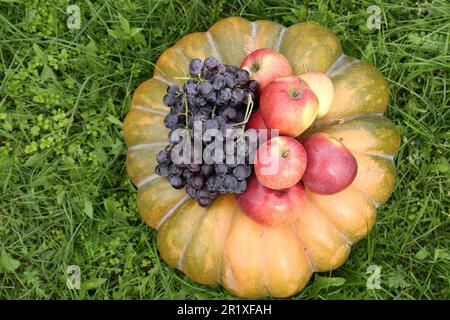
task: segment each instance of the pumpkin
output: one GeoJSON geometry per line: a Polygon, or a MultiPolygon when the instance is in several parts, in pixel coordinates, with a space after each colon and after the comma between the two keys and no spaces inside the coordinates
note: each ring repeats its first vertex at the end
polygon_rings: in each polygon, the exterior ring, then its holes
{"type": "Polygon", "coordinates": [[[196,282],[203,284],[219,284],[238,297],[255,298],[267,296],[287,298],[303,289],[314,272],[323,272],[338,268],[347,260],[352,244],[365,237],[376,221],[376,209],[388,199],[394,188],[395,178],[394,156],[400,145],[399,131],[383,114],[388,106],[388,87],[383,75],[373,66],[345,55],[336,36],[326,28],[310,22],[299,23],[287,28],[272,21],[249,21],[240,17],[231,17],[215,23],[208,31],[189,34],[163,53],[157,61],[153,77],[140,85],[134,93],[131,109],[125,119],[124,131],[128,152],[126,163],[127,172],[133,184],[137,186],[137,208],[143,220],[150,226],[157,229],[157,243],[161,257],[170,266],[180,270],[196,282]],[[286,56],[296,74],[302,74],[305,70],[327,72],[335,86],[335,97],[330,111],[323,117],[317,120],[306,134],[313,132],[324,132],[342,141],[357,159],[358,173],[352,184],[341,192],[331,195],[321,195],[308,191],[305,208],[294,223],[279,227],[269,227],[261,225],[247,217],[237,205],[233,194],[225,195],[219,198],[208,208],[201,207],[182,190],[174,190],[165,179],[155,175],[156,154],[167,142],[168,131],[162,123],[168,109],[162,102],[167,86],[174,83],[182,87],[190,59],[217,56],[223,63],[238,65],[248,53],[259,48],[273,48],[286,56]]]}

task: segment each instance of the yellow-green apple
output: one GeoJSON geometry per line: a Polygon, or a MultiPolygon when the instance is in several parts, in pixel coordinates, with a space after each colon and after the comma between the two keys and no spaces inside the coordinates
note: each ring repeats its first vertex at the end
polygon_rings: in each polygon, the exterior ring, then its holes
{"type": "Polygon", "coordinates": [[[326,74],[322,72],[309,72],[301,75],[300,76],[301,79],[307,82],[308,85],[318,98],[319,104],[319,108],[317,113],[317,117],[321,117],[325,115],[330,109],[333,101],[334,95],[334,85],[330,78],[326,74]]]}
{"type": "Polygon", "coordinates": [[[336,193],[343,190],[352,183],[356,176],[358,168],[356,159],[348,149],[338,140],[324,133],[317,133],[308,137],[302,142],[308,159],[306,170],[303,176],[303,181],[308,189],[316,193],[327,195],[336,193]]]}
{"type": "Polygon", "coordinates": [[[271,129],[279,129],[280,135],[285,135],[293,137],[297,137],[309,127],[314,121],[318,112],[319,102],[316,96],[306,82],[302,80],[297,76],[289,76],[291,77],[280,78],[275,80],[270,83],[261,91],[260,100],[260,110],[266,125],[271,129]]]}
{"type": "Polygon", "coordinates": [[[294,222],[302,212],[306,199],[305,188],[301,182],[288,189],[278,190],[267,188],[260,184],[253,175],[248,181],[248,185],[247,190],[240,194],[236,194],[237,203],[245,214],[256,221],[264,225],[273,226],[278,226],[294,222]]]}
{"type": "Polygon", "coordinates": [[[255,156],[254,171],[259,182],[266,187],[277,190],[290,188],[299,182],[305,171],[307,163],[307,159],[305,151],[301,143],[297,140],[291,137],[283,136],[279,136],[271,139],[259,146],[255,156]]]}
{"type": "Polygon", "coordinates": [[[280,53],[269,48],[262,48],[252,52],[244,58],[240,66],[240,68],[247,70],[250,74],[251,79],[257,81],[261,89],[265,87],[269,83],[276,78],[288,76],[294,74],[288,60],[280,53]]]}

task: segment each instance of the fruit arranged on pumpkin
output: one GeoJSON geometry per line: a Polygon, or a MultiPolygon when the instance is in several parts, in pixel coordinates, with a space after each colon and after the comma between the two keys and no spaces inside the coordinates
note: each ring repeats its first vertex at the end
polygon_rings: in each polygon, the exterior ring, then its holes
{"type": "Polygon", "coordinates": [[[393,123],[383,116],[388,104],[388,87],[383,75],[373,66],[343,54],[337,37],[327,29],[314,23],[299,23],[288,27],[269,21],[251,22],[239,17],[231,17],[218,22],[206,32],[199,32],[188,35],[164,52],[157,61],[153,77],[140,85],[133,95],[132,106],[124,122],[124,134],[128,149],[126,164],[128,174],[133,184],[138,187],[137,208],[144,221],[157,230],[158,249],[162,258],[169,266],[179,269],[196,282],[204,284],[219,284],[237,296],[251,298],[268,296],[277,297],[288,297],[303,289],[314,272],[326,272],[342,265],[348,257],[352,243],[363,239],[374,225],[377,207],[387,200],[395,186],[395,167],[392,159],[398,150],[400,141],[398,130],[393,123]],[[253,49],[270,48],[283,54],[288,60],[295,75],[318,71],[325,73],[332,81],[335,89],[333,101],[328,112],[314,121],[311,129],[304,133],[304,138],[312,133],[324,133],[343,142],[356,159],[358,167],[356,178],[346,189],[331,195],[320,195],[306,188],[306,200],[302,211],[294,222],[273,227],[258,223],[243,212],[234,195],[221,195],[207,208],[201,207],[182,190],[172,189],[166,178],[155,175],[156,155],[167,143],[168,129],[163,126],[163,119],[168,110],[162,101],[168,87],[174,84],[181,88],[189,75],[188,62],[196,57],[204,61],[208,56],[215,56],[225,65],[239,65],[248,53],[249,43],[253,44],[253,49]]]}
{"type": "Polygon", "coordinates": [[[268,84],[275,79],[292,75],[293,72],[288,60],[280,53],[269,48],[262,48],[254,51],[244,58],[240,66],[241,69],[247,70],[250,74],[251,79],[256,80],[261,88],[262,89],[268,84]]]}
{"type": "Polygon", "coordinates": [[[308,137],[303,141],[303,145],[306,151],[308,161],[303,179],[307,187],[312,191],[319,194],[333,194],[342,191],[352,183],[356,176],[358,168],[356,159],[348,149],[338,140],[326,134],[321,133],[317,133],[308,137]]]}
{"type": "Polygon", "coordinates": [[[293,138],[285,136],[279,136],[271,139],[259,146],[256,156],[254,170],[259,183],[268,188],[278,190],[291,188],[298,183],[304,174],[307,163],[307,159],[305,151],[303,147],[299,141],[293,138]]]}
{"type": "Polygon", "coordinates": [[[319,102],[316,96],[305,81],[301,80],[298,76],[289,76],[291,77],[280,78],[273,81],[266,86],[262,91],[260,97],[260,110],[266,125],[271,129],[279,129],[280,135],[285,135],[293,137],[297,137],[307,129],[315,121],[319,106],[319,102]]]}

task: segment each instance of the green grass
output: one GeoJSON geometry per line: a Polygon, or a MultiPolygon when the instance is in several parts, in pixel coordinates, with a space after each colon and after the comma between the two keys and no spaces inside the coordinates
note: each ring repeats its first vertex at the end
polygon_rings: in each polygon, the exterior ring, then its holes
{"type": "Polygon", "coordinates": [[[299,1],[215,1],[205,4],[200,1],[133,1],[129,0],[81,1],[0,1],[0,299],[75,299],[234,298],[221,288],[197,285],[182,274],[167,267],[158,256],[154,234],[137,216],[135,204],[135,189],[127,178],[124,166],[126,150],[123,140],[122,122],[129,108],[133,91],[141,82],[150,77],[157,57],[184,35],[196,31],[203,31],[220,19],[232,15],[241,15],[249,19],[271,19],[287,25],[306,20],[318,21],[338,34],[346,53],[374,64],[387,78],[390,89],[389,116],[401,130],[402,144],[396,159],[398,182],[391,199],[378,210],[378,222],[368,237],[355,245],[347,262],[336,271],[320,275],[293,299],[450,299],[449,153],[449,59],[450,8],[447,1],[393,1],[389,3],[374,1],[382,11],[382,30],[368,30],[366,8],[374,2],[321,1],[303,6],[299,1]],[[80,265],[83,290],[67,290],[65,282],[67,265],[80,265]],[[70,30],[66,27],[67,5],[80,4],[82,17],[81,30],[70,30]],[[368,265],[381,266],[381,289],[369,291],[366,287],[368,265]]]}

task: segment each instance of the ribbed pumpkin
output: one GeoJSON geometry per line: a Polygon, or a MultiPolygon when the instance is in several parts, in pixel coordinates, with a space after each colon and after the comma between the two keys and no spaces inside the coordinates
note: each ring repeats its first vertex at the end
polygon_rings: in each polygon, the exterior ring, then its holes
{"type": "Polygon", "coordinates": [[[128,151],[126,166],[129,176],[138,189],[137,200],[138,211],[147,224],[158,230],[157,241],[161,256],[170,266],[178,269],[200,284],[219,283],[232,293],[240,297],[289,297],[304,288],[315,271],[322,272],[337,268],[346,261],[352,244],[366,236],[375,223],[377,208],[389,198],[395,183],[395,170],[393,158],[400,145],[399,133],[393,123],[383,116],[388,104],[388,87],[382,74],[372,66],[343,54],[338,39],[328,29],[313,23],[299,23],[287,28],[272,21],[249,21],[238,16],[217,21],[208,31],[188,34],[160,56],[154,70],[154,76],[140,85],[134,93],[131,109],[125,120],[124,130],[128,151]],[[167,142],[168,131],[163,124],[163,118],[169,110],[162,102],[167,86],[174,83],[182,87],[189,61],[194,58],[204,59],[209,56],[217,56],[223,63],[238,65],[248,53],[259,48],[272,48],[284,54],[290,62],[296,75],[305,71],[325,71],[335,84],[335,98],[330,112],[315,122],[309,132],[325,132],[342,141],[352,152],[358,163],[358,174],[353,183],[342,192],[326,196],[307,192],[307,202],[305,208],[294,224],[276,228],[263,226],[248,218],[237,205],[233,194],[220,197],[208,208],[203,208],[187,196],[184,190],[174,190],[165,179],[155,175],[156,154],[167,142]]]}

